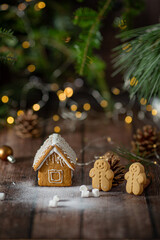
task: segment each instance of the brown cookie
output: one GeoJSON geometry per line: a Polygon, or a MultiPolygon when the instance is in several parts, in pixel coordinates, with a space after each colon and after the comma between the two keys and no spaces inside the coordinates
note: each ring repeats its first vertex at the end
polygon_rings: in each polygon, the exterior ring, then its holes
{"type": "Polygon", "coordinates": [[[89,173],[89,175],[92,179],[92,187],[97,189],[105,191],[109,191],[112,187],[112,183],[114,175],[113,171],[110,168],[110,166],[108,162],[102,159],[98,159],[94,164],[94,168],[91,169],[89,173]]]}
{"type": "Polygon", "coordinates": [[[144,187],[146,183],[147,180],[144,167],[141,163],[135,162],[129,167],[129,171],[125,174],[125,179],[127,180],[126,189],[127,193],[131,194],[132,192],[135,195],[141,195],[143,193],[144,187]]]}

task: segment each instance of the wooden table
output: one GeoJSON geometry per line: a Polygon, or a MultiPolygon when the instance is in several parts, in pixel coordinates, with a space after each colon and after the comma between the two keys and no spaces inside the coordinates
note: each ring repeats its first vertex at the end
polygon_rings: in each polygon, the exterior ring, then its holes
{"type": "MultiPolygon", "coordinates": [[[[123,238],[156,238],[160,237],[160,188],[159,171],[158,167],[153,168],[154,180],[142,196],[136,196],[130,195],[125,192],[125,183],[117,187],[106,193],[103,192],[99,198],[80,198],[79,186],[83,184],[89,185],[91,190],[91,180],[88,176],[89,170],[94,164],[84,167],[77,166],[74,175],[73,186],[68,188],[57,188],[41,187],[37,186],[37,179],[36,174],[32,168],[33,158],[37,150],[41,145],[46,137],[53,131],[54,123],[44,125],[44,130],[43,137],[36,139],[28,139],[24,140],[16,137],[13,129],[5,130],[1,131],[0,138],[0,144],[9,144],[14,150],[17,161],[14,165],[7,162],[0,162],[0,192],[4,192],[6,195],[5,201],[0,201],[0,238],[39,238],[43,239],[52,238],[86,239],[123,238]],[[61,199],[57,208],[52,208],[48,207],[49,201],[56,193],[61,199]]],[[[71,132],[69,128],[72,122],[61,121],[57,124],[61,127],[61,133],[79,156],[79,162],[87,162],[92,160],[93,155],[97,155],[101,146],[100,141],[97,147],[90,146],[80,154],[80,149],[84,148],[89,142],[105,135],[109,136],[118,143],[125,146],[129,146],[134,125],[126,125],[122,122],[114,123],[108,123],[104,117],[100,116],[96,119],[93,118],[77,124],[76,132],[71,132]]],[[[106,152],[108,148],[102,147],[101,151],[106,152]]]]}

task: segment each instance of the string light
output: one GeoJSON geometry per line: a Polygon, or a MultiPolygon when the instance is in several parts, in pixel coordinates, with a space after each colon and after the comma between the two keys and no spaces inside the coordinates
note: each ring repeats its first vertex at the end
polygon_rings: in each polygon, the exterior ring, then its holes
{"type": "Polygon", "coordinates": [[[46,7],[46,3],[41,1],[42,2],[38,2],[37,4],[39,9],[42,9],[46,7]]]}
{"type": "Polygon", "coordinates": [[[2,96],[1,100],[3,103],[7,103],[9,101],[9,97],[5,95],[3,96],[2,96]]]}
{"type": "Polygon", "coordinates": [[[123,45],[123,48],[122,49],[126,52],[130,52],[132,48],[131,45],[132,44],[129,44],[125,45],[127,44],[123,45]]]}
{"type": "Polygon", "coordinates": [[[60,89],[60,90],[57,91],[57,96],[58,96],[62,93],[64,92],[60,89]]]}
{"type": "Polygon", "coordinates": [[[60,101],[65,101],[66,99],[66,94],[63,92],[59,94],[58,97],[60,101]]]}
{"type": "Polygon", "coordinates": [[[4,11],[8,9],[9,5],[5,3],[4,4],[0,4],[2,5],[0,6],[2,11],[4,11]]]}
{"type": "Polygon", "coordinates": [[[100,103],[101,107],[106,108],[108,105],[108,101],[104,100],[103,99],[100,103]]]}
{"type": "Polygon", "coordinates": [[[59,133],[61,130],[59,126],[55,126],[54,128],[54,132],[59,133]]]}
{"type": "Polygon", "coordinates": [[[157,161],[154,161],[155,166],[157,163],[157,161]]]}
{"type": "Polygon", "coordinates": [[[19,3],[21,4],[18,4],[18,10],[20,11],[24,11],[26,7],[27,6],[23,3],[19,3]]]}
{"type": "Polygon", "coordinates": [[[73,104],[74,105],[70,105],[72,106],[70,107],[72,111],[76,111],[77,109],[77,105],[73,104]]]}
{"type": "Polygon", "coordinates": [[[118,88],[114,88],[113,87],[112,92],[114,95],[119,95],[120,94],[120,90],[118,88]]]}
{"type": "Polygon", "coordinates": [[[24,113],[24,111],[22,110],[18,110],[17,112],[17,116],[23,115],[24,113]]]}
{"type": "Polygon", "coordinates": [[[31,2],[33,0],[24,0],[27,2],[31,2]]]}
{"type": "Polygon", "coordinates": [[[13,124],[14,122],[14,118],[11,116],[10,115],[7,119],[7,123],[9,124],[13,124]]]}
{"type": "Polygon", "coordinates": [[[132,77],[132,79],[130,81],[130,85],[132,86],[136,86],[138,84],[138,80],[134,77],[132,77]]]}
{"type": "Polygon", "coordinates": [[[70,87],[66,87],[64,91],[65,95],[69,98],[72,97],[73,93],[73,89],[70,87]]]}
{"type": "Polygon", "coordinates": [[[155,116],[157,115],[157,110],[156,109],[152,109],[152,115],[155,116]]]}
{"type": "Polygon", "coordinates": [[[36,68],[35,65],[31,64],[30,65],[29,64],[27,68],[29,72],[34,72],[36,68]]]}
{"type": "Polygon", "coordinates": [[[143,98],[141,98],[140,103],[142,105],[146,105],[147,101],[147,99],[143,98]]]}
{"type": "Polygon", "coordinates": [[[46,7],[46,3],[41,1],[42,2],[39,2],[34,5],[34,9],[37,11],[38,11],[46,7]]]}
{"type": "Polygon", "coordinates": [[[37,2],[34,6],[35,11],[40,11],[40,7],[39,9],[37,2]]]}
{"type": "Polygon", "coordinates": [[[53,91],[57,91],[59,89],[59,85],[57,83],[53,83],[52,85],[51,83],[51,90],[53,91]]]}
{"type": "Polygon", "coordinates": [[[25,49],[29,48],[30,47],[30,43],[27,41],[25,41],[22,43],[22,47],[25,49]]]}
{"type": "Polygon", "coordinates": [[[146,108],[147,111],[152,111],[152,105],[147,105],[146,108]]]}
{"type": "Polygon", "coordinates": [[[125,118],[125,122],[128,124],[130,124],[132,121],[132,117],[130,116],[126,116],[125,118]]]}
{"type": "Polygon", "coordinates": [[[34,104],[32,107],[34,111],[39,111],[40,109],[40,105],[38,104],[34,104]]]}
{"type": "Polygon", "coordinates": [[[65,41],[66,43],[70,42],[71,38],[72,37],[66,37],[65,41]]]}
{"type": "Polygon", "coordinates": [[[59,120],[59,116],[57,115],[53,115],[53,119],[54,121],[58,121],[59,120]]]}
{"type": "Polygon", "coordinates": [[[89,103],[85,103],[83,106],[83,108],[85,111],[89,111],[91,109],[91,105],[89,103]]]}
{"type": "Polygon", "coordinates": [[[78,111],[79,112],[76,112],[75,116],[76,114],[76,118],[81,118],[82,114],[82,113],[78,111]]]}
{"type": "Polygon", "coordinates": [[[109,142],[113,141],[111,139],[111,137],[107,137],[107,141],[109,142]]]}

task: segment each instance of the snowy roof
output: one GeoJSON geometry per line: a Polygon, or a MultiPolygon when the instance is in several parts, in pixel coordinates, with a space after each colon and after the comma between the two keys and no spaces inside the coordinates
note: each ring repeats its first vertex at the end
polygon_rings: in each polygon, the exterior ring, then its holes
{"type": "Polygon", "coordinates": [[[41,168],[41,167],[49,156],[54,152],[55,152],[61,155],[62,159],[63,157],[65,161],[68,166],[72,169],[73,169],[72,163],[75,164],[76,162],[76,154],[73,150],[65,140],[65,139],[60,136],[62,135],[56,134],[54,133],[47,138],[44,143],[37,152],[34,159],[33,166],[33,167],[35,171],[41,168]]]}

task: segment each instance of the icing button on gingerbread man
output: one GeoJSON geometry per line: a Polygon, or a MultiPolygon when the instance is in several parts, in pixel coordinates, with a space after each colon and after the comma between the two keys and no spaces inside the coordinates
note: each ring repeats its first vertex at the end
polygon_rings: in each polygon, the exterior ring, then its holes
{"type": "Polygon", "coordinates": [[[94,167],[90,170],[89,175],[92,179],[92,187],[97,189],[105,191],[109,191],[112,187],[112,183],[114,175],[113,171],[110,168],[110,164],[106,161],[102,159],[98,159],[94,164],[94,167]]]}
{"type": "Polygon", "coordinates": [[[131,194],[132,192],[135,195],[140,195],[142,194],[144,189],[144,185],[146,184],[146,180],[147,180],[144,167],[141,163],[135,162],[137,163],[133,163],[129,168],[129,170],[125,175],[125,179],[127,180],[126,189],[127,193],[131,194]]]}

